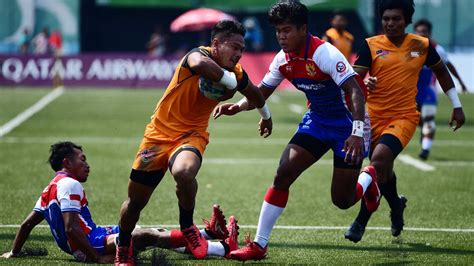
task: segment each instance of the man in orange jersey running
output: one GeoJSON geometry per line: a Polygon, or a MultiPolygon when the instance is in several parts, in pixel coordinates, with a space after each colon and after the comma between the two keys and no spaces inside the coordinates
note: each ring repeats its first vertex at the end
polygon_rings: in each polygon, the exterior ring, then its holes
{"type": "Polygon", "coordinates": [[[354,39],[353,35],[346,30],[347,22],[347,18],[342,13],[336,12],[333,17],[331,21],[331,28],[326,31],[322,39],[329,42],[335,46],[346,58],[349,62],[351,56],[352,50],[352,46],[354,39]]]}
{"type": "Polygon", "coordinates": [[[237,90],[256,105],[262,117],[259,124],[260,135],[266,137],[270,135],[272,130],[272,120],[263,95],[249,80],[247,75],[238,62],[244,49],[245,28],[237,21],[221,21],[212,30],[210,47],[201,47],[193,49],[181,60],[165,93],[157,105],[150,122],[147,126],[131,171],[128,189],[128,197],[124,202],[120,212],[118,245],[115,265],[133,265],[131,234],[143,209],[168,168],[175,180],[179,211],[179,223],[186,242],[186,247],[198,259],[204,258],[208,252],[208,243],[193,222],[193,217],[197,187],[196,176],[201,165],[202,156],[209,141],[208,122],[211,113],[219,101],[230,99],[237,90]],[[218,86],[226,86],[226,92],[222,95],[215,95],[218,86]]]}
{"type": "MultiPolygon", "coordinates": [[[[358,54],[358,58],[354,65],[354,69],[363,77],[369,72],[369,92],[367,100],[368,110],[372,128],[372,144],[370,165],[375,167],[381,192],[387,201],[391,209],[391,232],[394,237],[400,235],[404,225],[403,213],[406,206],[406,197],[398,195],[396,184],[396,176],[393,170],[394,161],[397,156],[406,146],[414,134],[419,120],[419,114],[416,107],[417,83],[420,71],[424,64],[432,69],[438,79],[443,90],[451,101],[453,108],[450,124],[454,131],[460,128],[465,122],[463,110],[453,81],[445,65],[437,52],[430,43],[430,39],[405,32],[406,27],[411,23],[414,10],[413,0],[381,0],[379,6],[379,13],[382,19],[383,34],[366,39],[358,54]]],[[[371,213],[362,200],[360,213],[345,234],[346,238],[354,242],[361,240],[371,213]]]]}

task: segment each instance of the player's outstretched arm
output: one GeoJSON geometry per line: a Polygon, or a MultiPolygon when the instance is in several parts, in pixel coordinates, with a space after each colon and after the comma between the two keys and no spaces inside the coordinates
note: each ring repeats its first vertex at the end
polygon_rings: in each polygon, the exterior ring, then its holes
{"type": "Polygon", "coordinates": [[[452,104],[453,108],[452,115],[449,124],[453,129],[455,131],[460,128],[464,124],[465,120],[465,116],[462,107],[462,105],[459,98],[453,81],[445,64],[441,60],[440,62],[431,67],[437,78],[441,87],[448,97],[452,104]]]}
{"type": "Polygon", "coordinates": [[[2,254],[1,258],[10,258],[18,256],[24,244],[25,243],[34,227],[40,223],[44,218],[42,214],[33,210],[22,223],[16,235],[15,239],[13,243],[12,250],[9,252],[2,254]]]}
{"type": "Polygon", "coordinates": [[[272,123],[271,114],[265,100],[270,95],[263,95],[261,90],[254,85],[249,80],[248,86],[240,92],[246,97],[248,103],[247,110],[249,106],[255,106],[260,114],[261,115],[261,119],[259,123],[259,131],[260,135],[266,138],[271,135],[272,131],[272,123]]]}
{"type": "Polygon", "coordinates": [[[353,125],[352,134],[346,140],[344,146],[344,151],[346,152],[345,161],[351,163],[358,164],[362,160],[363,156],[363,149],[364,145],[363,141],[365,108],[365,103],[362,90],[359,85],[356,79],[356,76],[354,76],[345,81],[341,88],[349,95],[351,99],[351,106],[353,121],[353,125]]]}
{"type": "Polygon", "coordinates": [[[461,86],[462,92],[467,94],[468,90],[465,84],[458,73],[456,68],[455,67],[451,62],[447,62],[447,64],[446,65],[450,72],[459,82],[461,86]]]}

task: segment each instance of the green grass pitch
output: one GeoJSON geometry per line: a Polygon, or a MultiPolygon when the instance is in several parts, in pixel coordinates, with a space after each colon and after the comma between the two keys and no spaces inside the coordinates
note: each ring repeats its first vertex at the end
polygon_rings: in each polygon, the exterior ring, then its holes
{"type": "MultiPolygon", "coordinates": [[[[438,130],[430,158],[426,163],[434,167],[435,171],[423,171],[399,160],[395,163],[400,193],[406,195],[409,201],[405,214],[406,228],[430,228],[434,231],[405,230],[399,238],[392,237],[389,231],[381,229],[368,229],[361,242],[355,244],[344,239],[344,228],[350,225],[358,210],[359,204],[346,211],[337,209],[330,201],[330,181],[332,170],[332,153],[305,172],[292,187],[288,206],[276,225],[295,226],[327,226],[329,229],[275,229],[272,235],[267,259],[256,263],[265,264],[453,264],[474,265],[474,130],[474,95],[461,95],[467,119],[465,127],[454,134],[446,124],[450,115],[450,105],[445,96],[440,95],[440,105],[437,120],[438,130]],[[444,232],[442,228],[471,230],[466,232],[444,232]]],[[[69,89],[55,101],[0,139],[0,252],[7,252],[11,247],[17,228],[5,225],[19,225],[32,208],[36,200],[54,174],[46,163],[50,144],[62,140],[70,140],[82,145],[91,165],[91,174],[84,186],[87,191],[92,214],[97,225],[116,224],[120,205],[125,198],[130,167],[146,124],[163,90],[103,89],[69,89]]],[[[293,103],[304,107],[306,101],[302,93],[279,92],[269,102],[274,121],[274,134],[267,139],[262,139],[257,132],[258,113],[254,111],[242,113],[235,117],[224,117],[209,123],[211,137],[198,178],[199,188],[194,220],[201,225],[201,218],[208,218],[212,203],[220,203],[227,217],[234,214],[242,225],[256,225],[264,193],[272,181],[281,153],[303,115],[290,111],[289,106],[293,103]]],[[[56,246],[48,228],[35,228],[24,248],[33,255],[9,260],[0,259],[0,264],[31,265],[76,264],[69,255],[61,252],[56,246]]],[[[168,172],[141,215],[139,225],[176,225],[178,221],[178,209],[174,189],[174,182],[168,172]]],[[[18,89],[0,88],[0,127],[50,91],[46,89],[18,89]]],[[[388,204],[383,200],[380,209],[373,215],[368,227],[390,227],[388,204]]],[[[170,264],[193,264],[198,262],[189,256],[156,249],[157,254],[165,257],[170,264]]],[[[416,158],[420,148],[418,131],[402,154],[416,158]]],[[[198,263],[215,265],[240,263],[216,258],[212,258],[198,263]]],[[[140,263],[150,264],[154,252],[150,250],[141,254],[140,263]]],[[[244,244],[244,235],[248,232],[255,235],[255,227],[245,227],[240,230],[240,245],[244,244]]]]}

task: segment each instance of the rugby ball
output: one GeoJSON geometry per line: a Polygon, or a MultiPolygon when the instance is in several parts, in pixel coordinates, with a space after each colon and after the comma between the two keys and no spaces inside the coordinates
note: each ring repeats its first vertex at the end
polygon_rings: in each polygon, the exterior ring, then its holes
{"type": "Polygon", "coordinates": [[[223,85],[218,82],[215,82],[207,79],[203,77],[200,77],[199,82],[199,90],[202,95],[207,98],[212,100],[223,101],[232,98],[236,91],[236,89],[232,90],[223,85]]]}

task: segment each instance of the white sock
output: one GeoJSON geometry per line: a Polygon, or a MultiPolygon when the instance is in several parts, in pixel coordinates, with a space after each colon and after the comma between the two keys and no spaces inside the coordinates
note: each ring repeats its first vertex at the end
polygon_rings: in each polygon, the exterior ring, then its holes
{"type": "Polygon", "coordinates": [[[357,182],[362,186],[363,190],[363,194],[364,194],[367,188],[371,183],[372,182],[372,178],[369,174],[365,172],[361,172],[358,178],[358,180],[357,182]]]}
{"type": "Polygon", "coordinates": [[[430,150],[432,146],[433,141],[432,139],[427,137],[423,137],[422,142],[422,149],[425,150],[430,150]]]}
{"type": "Polygon", "coordinates": [[[284,209],[271,204],[264,201],[261,209],[256,235],[253,242],[257,242],[261,247],[266,247],[268,243],[271,232],[277,220],[282,213],[284,209]]]}
{"type": "Polygon", "coordinates": [[[207,240],[212,240],[212,238],[206,233],[205,229],[201,229],[200,232],[203,237],[207,240]]]}
{"type": "Polygon", "coordinates": [[[208,241],[208,246],[207,255],[210,256],[215,256],[224,257],[225,255],[225,249],[221,242],[213,241],[208,241]]]}

